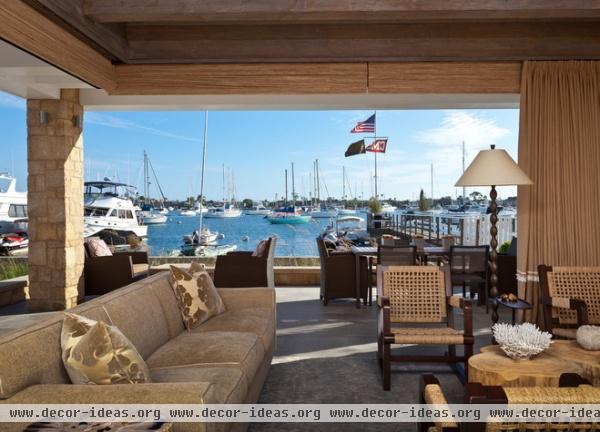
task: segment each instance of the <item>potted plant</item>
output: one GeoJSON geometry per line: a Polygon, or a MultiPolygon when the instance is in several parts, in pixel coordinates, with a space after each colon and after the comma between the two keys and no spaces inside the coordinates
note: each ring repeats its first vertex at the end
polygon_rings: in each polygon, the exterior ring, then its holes
{"type": "Polygon", "coordinates": [[[369,208],[373,216],[374,221],[373,223],[373,227],[376,228],[381,228],[382,213],[382,206],[380,202],[377,198],[371,198],[369,202],[369,208]]]}

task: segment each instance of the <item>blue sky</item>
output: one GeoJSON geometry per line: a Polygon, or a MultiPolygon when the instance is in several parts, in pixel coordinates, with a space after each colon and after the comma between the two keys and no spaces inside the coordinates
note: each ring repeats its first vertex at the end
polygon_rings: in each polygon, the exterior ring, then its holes
{"type": "MultiPolygon", "coordinates": [[[[363,136],[348,133],[356,122],[366,119],[373,112],[368,110],[350,111],[218,111],[209,113],[209,123],[206,182],[206,194],[209,199],[219,199],[222,195],[222,163],[233,172],[237,198],[271,199],[284,193],[284,171],[294,161],[296,176],[296,192],[308,195],[313,160],[318,158],[323,182],[321,195],[342,196],[342,166],[345,166],[352,193],[366,198],[372,194],[373,154],[344,158],[344,152],[349,144],[363,136]]],[[[507,150],[516,160],[518,135],[518,110],[386,110],[377,112],[377,135],[389,137],[387,154],[378,156],[379,190],[386,198],[411,199],[417,197],[421,187],[430,196],[430,163],[434,164],[434,196],[461,194],[453,185],[461,173],[461,141],[466,141],[467,163],[482,149],[493,143],[507,150]]],[[[148,152],[165,193],[169,198],[182,198],[199,193],[201,155],[204,120],[204,112],[86,112],[84,118],[85,180],[110,177],[142,187],[142,171],[143,149],[148,152]]],[[[16,175],[20,191],[26,188],[26,139],[25,104],[22,99],[0,92],[0,127],[2,131],[0,171],[8,171],[16,175]]],[[[504,197],[516,194],[516,188],[499,188],[499,196],[504,197]]]]}

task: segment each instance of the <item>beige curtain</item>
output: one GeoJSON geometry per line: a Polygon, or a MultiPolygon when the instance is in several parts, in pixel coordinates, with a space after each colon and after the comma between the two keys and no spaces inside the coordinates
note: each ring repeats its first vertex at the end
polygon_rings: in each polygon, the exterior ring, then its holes
{"type": "Polygon", "coordinates": [[[535,309],[525,315],[525,320],[543,325],[543,312],[539,305],[539,287],[537,281],[537,268],[538,264],[576,266],[600,266],[600,62],[586,61],[562,62],[525,62],[522,73],[519,144],[519,166],[533,179],[533,186],[521,186],[518,190],[518,262],[519,296],[533,303],[535,309]]]}

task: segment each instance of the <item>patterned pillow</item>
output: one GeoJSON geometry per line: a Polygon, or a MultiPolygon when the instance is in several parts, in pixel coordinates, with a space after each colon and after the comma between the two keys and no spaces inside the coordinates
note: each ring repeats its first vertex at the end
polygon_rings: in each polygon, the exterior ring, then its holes
{"type": "Polygon", "coordinates": [[[112,252],[106,243],[103,239],[94,237],[90,237],[86,241],[88,248],[91,257],[112,256],[112,252]]]}
{"type": "Polygon", "coordinates": [[[73,384],[96,384],[100,385],[113,384],[124,384],[147,383],[151,382],[149,370],[146,364],[131,342],[125,337],[117,327],[98,322],[75,314],[65,313],[61,334],[62,360],[73,384]]]}
{"type": "Polygon", "coordinates": [[[198,267],[198,264],[193,264],[188,271],[172,266],[170,267],[171,279],[171,285],[175,293],[184,324],[188,330],[189,330],[206,321],[210,318],[224,312],[225,306],[209,275],[203,268],[198,267]]]}

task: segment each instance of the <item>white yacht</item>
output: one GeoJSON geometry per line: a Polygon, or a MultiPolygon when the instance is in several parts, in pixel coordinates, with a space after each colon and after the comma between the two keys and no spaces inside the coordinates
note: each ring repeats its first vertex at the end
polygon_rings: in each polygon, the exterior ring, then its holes
{"type": "Polygon", "coordinates": [[[27,192],[16,192],[16,179],[4,173],[0,173],[0,234],[5,233],[10,233],[27,230],[27,219],[28,215],[27,208],[27,192]]]}
{"type": "Polygon", "coordinates": [[[219,207],[211,209],[203,216],[206,218],[233,218],[240,217],[242,214],[241,210],[237,208],[234,204],[225,203],[222,207],[219,207]]]}
{"type": "Polygon", "coordinates": [[[392,213],[396,211],[397,209],[397,207],[392,205],[388,203],[383,203],[381,212],[384,213],[392,213]]]}
{"type": "Polygon", "coordinates": [[[315,208],[308,212],[307,215],[309,215],[313,217],[314,218],[333,218],[337,217],[338,213],[337,209],[333,207],[324,207],[324,206],[320,208],[315,208]]]}
{"type": "Polygon", "coordinates": [[[179,216],[183,216],[190,217],[197,216],[197,212],[195,210],[189,209],[181,209],[179,213],[181,215],[179,216]]]}
{"type": "Polygon", "coordinates": [[[272,211],[261,204],[258,204],[245,211],[245,214],[250,215],[262,215],[264,216],[269,215],[273,212],[272,211]]]}
{"type": "Polygon", "coordinates": [[[139,237],[147,237],[147,226],[141,224],[138,220],[139,207],[135,206],[130,198],[135,188],[123,183],[117,183],[106,180],[106,181],[85,182],[84,201],[84,235],[88,237],[97,233],[105,229],[109,229],[121,231],[131,231],[139,237]]]}
{"type": "Polygon", "coordinates": [[[162,224],[166,223],[168,219],[167,215],[164,214],[160,212],[152,211],[144,211],[141,216],[142,220],[145,225],[154,224],[162,224]]]}

